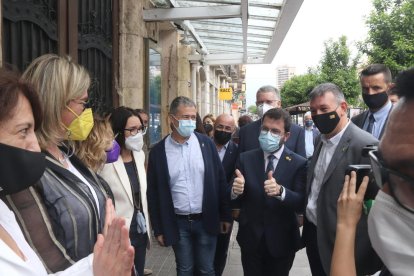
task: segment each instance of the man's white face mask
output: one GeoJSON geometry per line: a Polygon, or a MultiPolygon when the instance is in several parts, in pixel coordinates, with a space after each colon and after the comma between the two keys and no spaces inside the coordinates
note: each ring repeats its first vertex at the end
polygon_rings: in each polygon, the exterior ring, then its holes
{"type": "Polygon", "coordinates": [[[261,119],[265,113],[269,110],[273,108],[275,108],[275,107],[266,103],[264,103],[260,105],[257,108],[257,113],[260,117],[261,119]]]}
{"type": "Polygon", "coordinates": [[[394,275],[399,276],[409,276],[413,275],[414,267],[414,244],[413,240],[414,232],[414,214],[403,208],[395,201],[393,197],[385,193],[380,190],[377,196],[374,204],[369,214],[368,221],[368,229],[370,240],[374,249],[390,272],[394,275]]]}

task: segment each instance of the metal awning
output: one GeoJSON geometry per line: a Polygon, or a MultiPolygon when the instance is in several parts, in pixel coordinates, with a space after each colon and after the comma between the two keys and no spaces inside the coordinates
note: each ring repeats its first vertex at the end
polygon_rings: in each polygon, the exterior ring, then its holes
{"type": "Polygon", "coordinates": [[[200,0],[196,1],[188,0],[151,0],[156,8],[144,10],[144,21],[170,21],[183,30],[182,44],[192,44],[197,50],[198,54],[189,56],[190,60],[199,60],[211,65],[252,64],[267,64],[271,63],[278,50],[304,0],[200,0]]]}

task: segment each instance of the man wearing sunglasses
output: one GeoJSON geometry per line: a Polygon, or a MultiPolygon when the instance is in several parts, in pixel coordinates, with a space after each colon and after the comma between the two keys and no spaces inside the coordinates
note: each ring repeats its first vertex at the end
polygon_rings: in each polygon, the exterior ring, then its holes
{"type": "MultiPolygon", "coordinates": [[[[397,95],[402,98],[391,113],[378,150],[369,152],[374,180],[381,189],[375,199],[375,203],[369,212],[368,221],[368,232],[373,247],[386,267],[379,275],[409,276],[413,274],[414,246],[412,240],[414,229],[414,130],[412,126],[414,115],[414,67],[397,76],[396,86],[397,95]]],[[[360,187],[356,192],[355,174],[345,179],[344,187],[338,202],[338,217],[334,256],[332,261],[331,276],[355,276],[354,236],[362,211],[362,202],[367,182],[367,178],[361,183],[360,187]]]]}
{"type": "MultiPolygon", "coordinates": [[[[368,133],[354,125],[347,117],[347,105],[343,93],[334,83],[324,83],[314,88],[310,94],[310,106],[312,118],[316,126],[322,134],[317,140],[313,157],[309,165],[307,185],[307,201],[303,233],[303,237],[311,269],[313,275],[325,275],[329,274],[330,265],[335,238],[337,214],[337,200],[342,189],[344,177],[349,164],[366,164],[370,161],[362,156],[362,149],[368,145],[376,145],[379,141],[368,133]]],[[[358,246],[355,251],[358,273],[364,275],[373,273],[379,270],[381,263],[372,248],[369,242],[367,227],[367,217],[363,216],[359,225],[356,237],[358,246]]],[[[378,189],[373,182],[370,189],[374,195],[378,189]]]]}
{"type": "Polygon", "coordinates": [[[369,236],[374,248],[386,266],[393,275],[412,275],[413,271],[414,251],[413,239],[414,229],[414,130],[413,126],[414,112],[414,67],[401,73],[397,78],[397,94],[402,98],[392,111],[383,137],[379,146],[379,151],[370,153],[372,168],[376,183],[382,188],[376,198],[374,206],[369,215],[368,224],[369,236]]]}

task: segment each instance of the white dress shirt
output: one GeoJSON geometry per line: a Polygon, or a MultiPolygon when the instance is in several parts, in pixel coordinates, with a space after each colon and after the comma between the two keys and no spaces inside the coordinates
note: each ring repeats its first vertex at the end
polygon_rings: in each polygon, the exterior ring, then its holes
{"type": "Polygon", "coordinates": [[[224,158],[226,151],[230,142],[230,141],[228,142],[223,146],[219,149],[217,147],[218,154],[221,161],[222,162],[224,158]]]}
{"type": "Polygon", "coordinates": [[[338,134],[329,139],[326,139],[325,135],[321,135],[322,147],[317,160],[314,171],[314,177],[311,183],[311,191],[308,198],[308,203],[306,209],[306,215],[307,219],[315,225],[317,225],[317,201],[324,177],[327,169],[329,165],[337,147],[341,139],[343,134],[349,125],[349,120],[347,124],[338,134]]]}

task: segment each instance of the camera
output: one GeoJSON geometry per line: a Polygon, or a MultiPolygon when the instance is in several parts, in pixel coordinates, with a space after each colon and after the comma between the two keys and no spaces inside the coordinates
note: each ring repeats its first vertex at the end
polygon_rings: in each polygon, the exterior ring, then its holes
{"type": "MultiPolygon", "coordinates": [[[[357,176],[356,183],[356,191],[358,191],[359,187],[361,184],[364,177],[367,176],[369,177],[369,183],[373,182],[375,181],[373,177],[372,172],[371,165],[365,164],[351,164],[353,165],[349,165],[345,173],[345,174],[350,176],[352,171],[355,171],[357,176]]],[[[377,185],[369,185],[368,189],[365,195],[365,199],[374,199],[378,190],[378,189],[377,185]]],[[[362,149],[361,154],[364,158],[369,158],[369,152],[378,149],[378,146],[374,145],[367,145],[362,149]]]]}
{"type": "Polygon", "coordinates": [[[378,146],[376,145],[368,145],[364,147],[363,148],[361,152],[361,155],[366,158],[370,157],[369,156],[369,152],[371,151],[378,150],[378,146]]]}
{"type": "Polygon", "coordinates": [[[364,177],[367,176],[370,178],[371,181],[372,178],[370,174],[371,174],[371,165],[363,164],[361,165],[349,165],[347,169],[345,174],[350,176],[352,171],[355,171],[356,173],[357,178],[356,181],[356,190],[358,190],[361,183],[364,177]]]}

